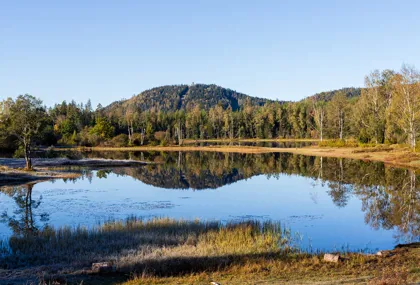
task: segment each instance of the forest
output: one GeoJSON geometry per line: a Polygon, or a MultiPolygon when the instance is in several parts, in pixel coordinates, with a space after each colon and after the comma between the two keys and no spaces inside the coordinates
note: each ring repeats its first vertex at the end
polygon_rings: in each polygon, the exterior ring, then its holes
{"type": "Polygon", "coordinates": [[[34,145],[49,146],[53,145],[74,146],[114,146],[118,147],[146,145],[182,145],[186,139],[243,139],[247,138],[266,139],[291,138],[296,139],[331,139],[343,141],[350,139],[363,143],[407,144],[415,149],[420,126],[420,72],[411,66],[403,65],[400,71],[386,70],[374,71],[365,77],[365,88],[350,88],[317,94],[297,102],[282,102],[252,97],[213,85],[198,84],[161,87],[146,91],[130,99],[116,102],[107,107],[98,106],[94,109],[89,100],[86,104],[65,101],[48,108],[44,106],[41,100],[30,95],[21,95],[15,100],[9,98],[0,102],[0,150],[12,150],[23,156],[34,145]]]}

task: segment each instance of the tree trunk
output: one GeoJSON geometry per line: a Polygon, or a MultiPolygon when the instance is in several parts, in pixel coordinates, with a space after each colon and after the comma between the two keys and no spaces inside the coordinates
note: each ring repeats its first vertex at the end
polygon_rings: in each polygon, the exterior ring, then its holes
{"type": "Polygon", "coordinates": [[[182,127],[181,122],[180,120],[176,129],[178,138],[178,143],[180,147],[183,143],[183,138],[182,127]]]}
{"type": "MultiPolygon", "coordinates": [[[[323,139],[323,120],[322,122],[323,119],[321,119],[320,126],[320,140],[322,143],[323,139]]],[[[320,117],[322,118],[322,116],[320,117]]]]}
{"type": "Polygon", "coordinates": [[[142,128],[141,133],[141,145],[145,144],[144,143],[145,134],[145,130],[146,129],[142,128]]]}
{"type": "Polygon", "coordinates": [[[343,132],[344,124],[344,120],[341,114],[340,115],[340,124],[339,129],[340,127],[340,132],[339,137],[340,135],[340,140],[344,139],[343,138],[343,132]]]}
{"type": "Polygon", "coordinates": [[[32,170],[32,166],[31,151],[30,142],[26,142],[25,140],[24,144],[25,158],[26,166],[26,170],[32,170]]]}

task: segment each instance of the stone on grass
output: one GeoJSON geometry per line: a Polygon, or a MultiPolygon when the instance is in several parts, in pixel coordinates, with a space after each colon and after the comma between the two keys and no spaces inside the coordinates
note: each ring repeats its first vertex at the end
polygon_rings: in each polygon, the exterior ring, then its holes
{"type": "Polygon", "coordinates": [[[340,255],[336,254],[338,255],[330,254],[325,254],[324,257],[324,261],[330,262],[334,262],[336,263],[340,261],[340,255]]]}
{"type": "Polygon", "coordinates": [[[93,263],[92,266],[92,271],[95,273],[109,273],[116,272],[116,267],[110,262],[101,262],[99,263],[93,263]]]}

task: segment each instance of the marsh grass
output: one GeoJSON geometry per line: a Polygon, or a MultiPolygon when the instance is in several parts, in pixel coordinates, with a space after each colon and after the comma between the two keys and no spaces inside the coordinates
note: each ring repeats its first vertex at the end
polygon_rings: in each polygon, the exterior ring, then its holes
{"type": "Polygon", "coordinates": [[[93,262],[112,261],[120,272],[145,272],[155,275],[173,275],[200,270],[216,270],[221,267],[229,265],[245,257],[273,254],[286,254],[296,252],[290,232],[281,227],[279,223],[273,222],[248,221],[223,224],[219,222],[186,221],[163,218],[158,218],[147,220],[132,217],[122,221],[110,221],[92,228],[78,227],[63,227],[55,229],[47,227],[33,234],[22,236],[13,236],[6,242],[0,243],[0,252],[4,253],[0,260],[0,267],[9,269],[43,265],[44,266],[53,265],[70,266],[74,268],[85,268],[90,266],[93,262]]]}
{"type": "Polygon", "coordinates": [[[354,284],[403,284],[420,280],[420,244],[414,244],[410,247],[397,248],[385,257],[380,257],[371,254],[345,253],[345,261],[338,263],[329,263],[322,260],[323,253],[319,251],[302,251],[297,248],[299,240],[293,237],[292,233],[276,222],[246,221],[229,223],[176,220],[165,218],[157,218],[146,220],[132,217],[122,221],[109,221],[91,228],[77,227],[45,228],[35,233],[22,236],[14,236],[0,244],[0,282],[2,272],[11,272],[20,278],[28,275],[28,280],[36,276],[36,272],[42,272],[42,279],[48,283],[60,279],[65,281],[51,284],[79,284],[82,280],[89,284],[115,284],[131,279],[125,285],[146,284],[207,284],[211,281],[219,281],[223,284],[268,284],[272,281],[281,281],[285,284],[307,284],[321,280],[354,280],[354,284]],[[112,261],[117,269],[116,275],[92,275],[89,271],[92,262],[112,261]]]}

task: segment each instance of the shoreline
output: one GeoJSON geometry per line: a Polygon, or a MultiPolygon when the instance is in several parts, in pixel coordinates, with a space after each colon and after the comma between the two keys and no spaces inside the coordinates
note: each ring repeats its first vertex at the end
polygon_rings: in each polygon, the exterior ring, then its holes
{"type": "Polygon", "coordinates": [[[362,251],[301,251],[292,232],[286,231],[278,221],[265,222],[249,220],[227,224],[196,220],[182,220],[166,218],[155,218],[150,220],[134,217],[123,220],[107,222],[92,228],[54,228],[42,229],[34,235],[16,236],[0,245],[0,252],[9,253],[0,256],[0,284],[44,283],[49,284],[123,284],[127,285],[148,284],[209,284],[213,281],[223,284],[265,284],[270,281],[283,284],[313,284],[330,284],[334,280],[343,280],[347,284],[362,284],[378,281],[370,284],[406,284],[402,281],[416,282],[420,281],[420,243],[398,245],[389,250],[381,250],[375,254],[362,251]],[[107,264],[109,271],[96,271],[93,265],[99,262],[107,264]],[[324,254],[337,255],[337,260],[326,260],[324,254]],[[26,258],[32,261],[22,265],[22,258],[26,258]],[[66,280],[67,283],[57,282],[60,280],[66,280]],[[98,240],[108,242],[98,244],[98,240]],[[379,283],[385,279],[389,283],[379,283]],[[14,249],[8,252],[10,246],[14,249]]]}
{"type": "Polygon", "coordinates": [[[230,146],[227,145],[223,146],[152,146],[130,147],[86,147],[64,148],[52,149],[56,151],[65,151],[74,150],[83,152],[118,151],[128,152],[133,151],[184,152],[195,151],[254,154],[275,153],[289,153],[310,156],[316,156],[353,159],[366,161],[381,162],[388,166],[392,166],[415,169],[420,169],[420,155],[405,148],[398,146],[385,146],[381,145],[374,147],[326,147],[312,146],[297,148],[283,148],[267,147],[245,146],[230,146]]]}
{"type": "MultiPolygon", "coordinates": [[[[124,152],[138,151],[151,152],[192,152],[190,151],[233,153],[254,154],[279,153],[290,153],[300,155],[351,159],[376,162],[382,162],[387,166],[403,168],[420,169],[420,155],[400,146],[385,146],[381,145],[374,147],[328,147],[310,146],[298,148],[282,148],[250,146],[231,146],[227,145],[213,146],[187,146],[149,146],[127,147],[84,147],[54,148],[50,149],[57,152],[64,151],[97,152],[115,152],[119,151],[124,152]]],[[[77,173],[67,173],[58,171],[54,171],[53,167],[72,166],[99,167],[144,165],[152,163],[150,162],[131,160],[95,159],[84,159],[74,160],[58,158],[59,159],[33,159],[35,171],[29,171],[23,170],[24,164],[24,159],[0,158],[0,186],[11,185],[17,185],[36,181],[37,182],[55,179],[76,178],[81,175],[77,173]]]]}
{"type": "Polygon", "coordinates": [[[72,172],[67,172],[57,171],[50,168],[71,166],[92,167],[103,167],[114,166],[116,167],[142,165],[151,164],[148,162],[130,160],[121,160],[99,159],[83,159],[79,160],[61,159],[33,159],[33,164],[34,168],[31,172],[23,169],[25,163],[23,159],[10,159],[0,158],[0,186],[15,186],[27,183],[31,183],[57,179],[72,179],[80,177],[82,173],[72,172]]]}

